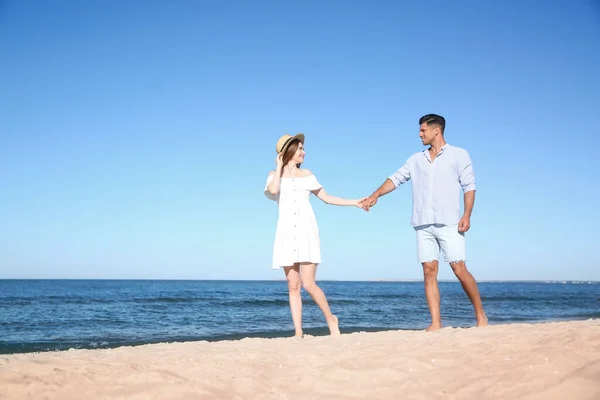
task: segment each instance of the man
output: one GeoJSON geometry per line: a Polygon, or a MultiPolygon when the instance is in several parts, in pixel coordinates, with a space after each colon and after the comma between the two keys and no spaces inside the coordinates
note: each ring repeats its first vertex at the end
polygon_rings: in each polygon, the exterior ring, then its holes
{"type": "Polygon", "coordinates": [[[445,120],[441,115],[429,114],[419,119],[422,144],[430,147],[422,152],[414,154],[369,197],[363,203],[363,208],[367,211],[377,203],[378,198],[391,192],[411,179],[412,183],[413,210],[411,223],[416,232],[418,258],[423,267],[426,298],[431,316],[431,324],[426,331],[433,331],[442,327],[440,312],[440,298],[437,280],[439,254],[441,250],[474,307],[477,322],[477,326],[487,326],[487,318],[482,305],[476,281],[466,267],[465,239],[464,234],[470,229],[470,220],[475,198],[475,178],[469,153],[464,149],[447,144],[444,138],[445,120]],[[464,195],[464,214],[460,215],[459,195],[462,188],[464,195]]]}

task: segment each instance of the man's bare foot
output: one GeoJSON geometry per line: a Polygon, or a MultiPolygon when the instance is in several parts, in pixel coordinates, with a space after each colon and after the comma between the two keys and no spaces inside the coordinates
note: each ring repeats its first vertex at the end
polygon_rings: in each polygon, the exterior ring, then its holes
{"type": "Polygon", "coordinates": [[[437,323],[433,324],[433,322],[425,331],[429,332],[437,330],[442,328],[442,327],[441,323],[437,323]]]}
{"type": "Polygon", "coordinates": [[[327,321],[331,336],[339,336],[341,335],[338,324],[338,320],[336,316],[332,314],[330,318],[327,321]]]}
{"type": "Polygon", "coordinates": [[[488,320],[486,315],[484,313],[483,316],[477,316],[477,327],[487,327],[488,325],[488,320]]]}

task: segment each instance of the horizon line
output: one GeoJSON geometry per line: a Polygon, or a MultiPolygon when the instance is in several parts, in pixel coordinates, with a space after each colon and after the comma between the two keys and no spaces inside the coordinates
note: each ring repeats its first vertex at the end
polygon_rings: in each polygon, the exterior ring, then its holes
{"type": "MultiPolygon", "coordinates": [[[[210,281],[221,282],[225,281],[240,282],[285,282],[285,278],[271,279],[234,279],[212,278],[4,278],[0,277],[0,281],[15,281],[19,280],[26,281],[42,280],[49,281],[65,280],[78,281],[210,281]]],[[[600,283],[600,280],[578,279],[485,279],[476,281],[479,283],[505,283],[509,282],[518,283],[600,283]]],[[[423,282],[422,278],[418,279],[367,279],[363,280],[325,279],[319,279],[318,282],[397,282],[406,283],[423,282]]],[[[458,279],[439,279],[438,282],[454,282],[458,283],[458,279]]]]}

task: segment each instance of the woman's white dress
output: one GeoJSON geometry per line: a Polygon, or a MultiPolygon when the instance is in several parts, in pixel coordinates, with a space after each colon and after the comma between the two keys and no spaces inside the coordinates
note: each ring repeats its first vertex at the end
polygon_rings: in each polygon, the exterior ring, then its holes
{"type": "Polygon", "coordinates": [[[272,268],[277,269],[303,262],[319,264],[321,260],[319,230],[313,210],[309,200],[311,192],[322,187],[313,174],[305,177],[295,178],[281,178],[280,185],[280,192],[276,195],[272,195],[267,189],[273,178],[273,174],[268,177],[264,192],[269,199],[277,201],[279,213],[273,250],[272,268]]]}

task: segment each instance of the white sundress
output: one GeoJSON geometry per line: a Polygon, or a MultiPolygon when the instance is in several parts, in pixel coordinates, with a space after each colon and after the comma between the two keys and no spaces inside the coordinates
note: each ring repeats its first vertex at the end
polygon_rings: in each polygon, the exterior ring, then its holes
{"type": "Polygon", "coordinates": [[[279,213],[273,249],[272,269],[278,269],[282,267],[292,266],[296,263],[305,262],[317,264],[321,262],[320,242],[319,231],[314,212],[309,200],[312,191],[322,188],[315,176],[311,174],[305,177],[293,178],[280,178],[280,192],[276,195],[272,195],[267,189],[274,176],[268,176],[264,192],[269,199],[277,201],[279,213]]]}

